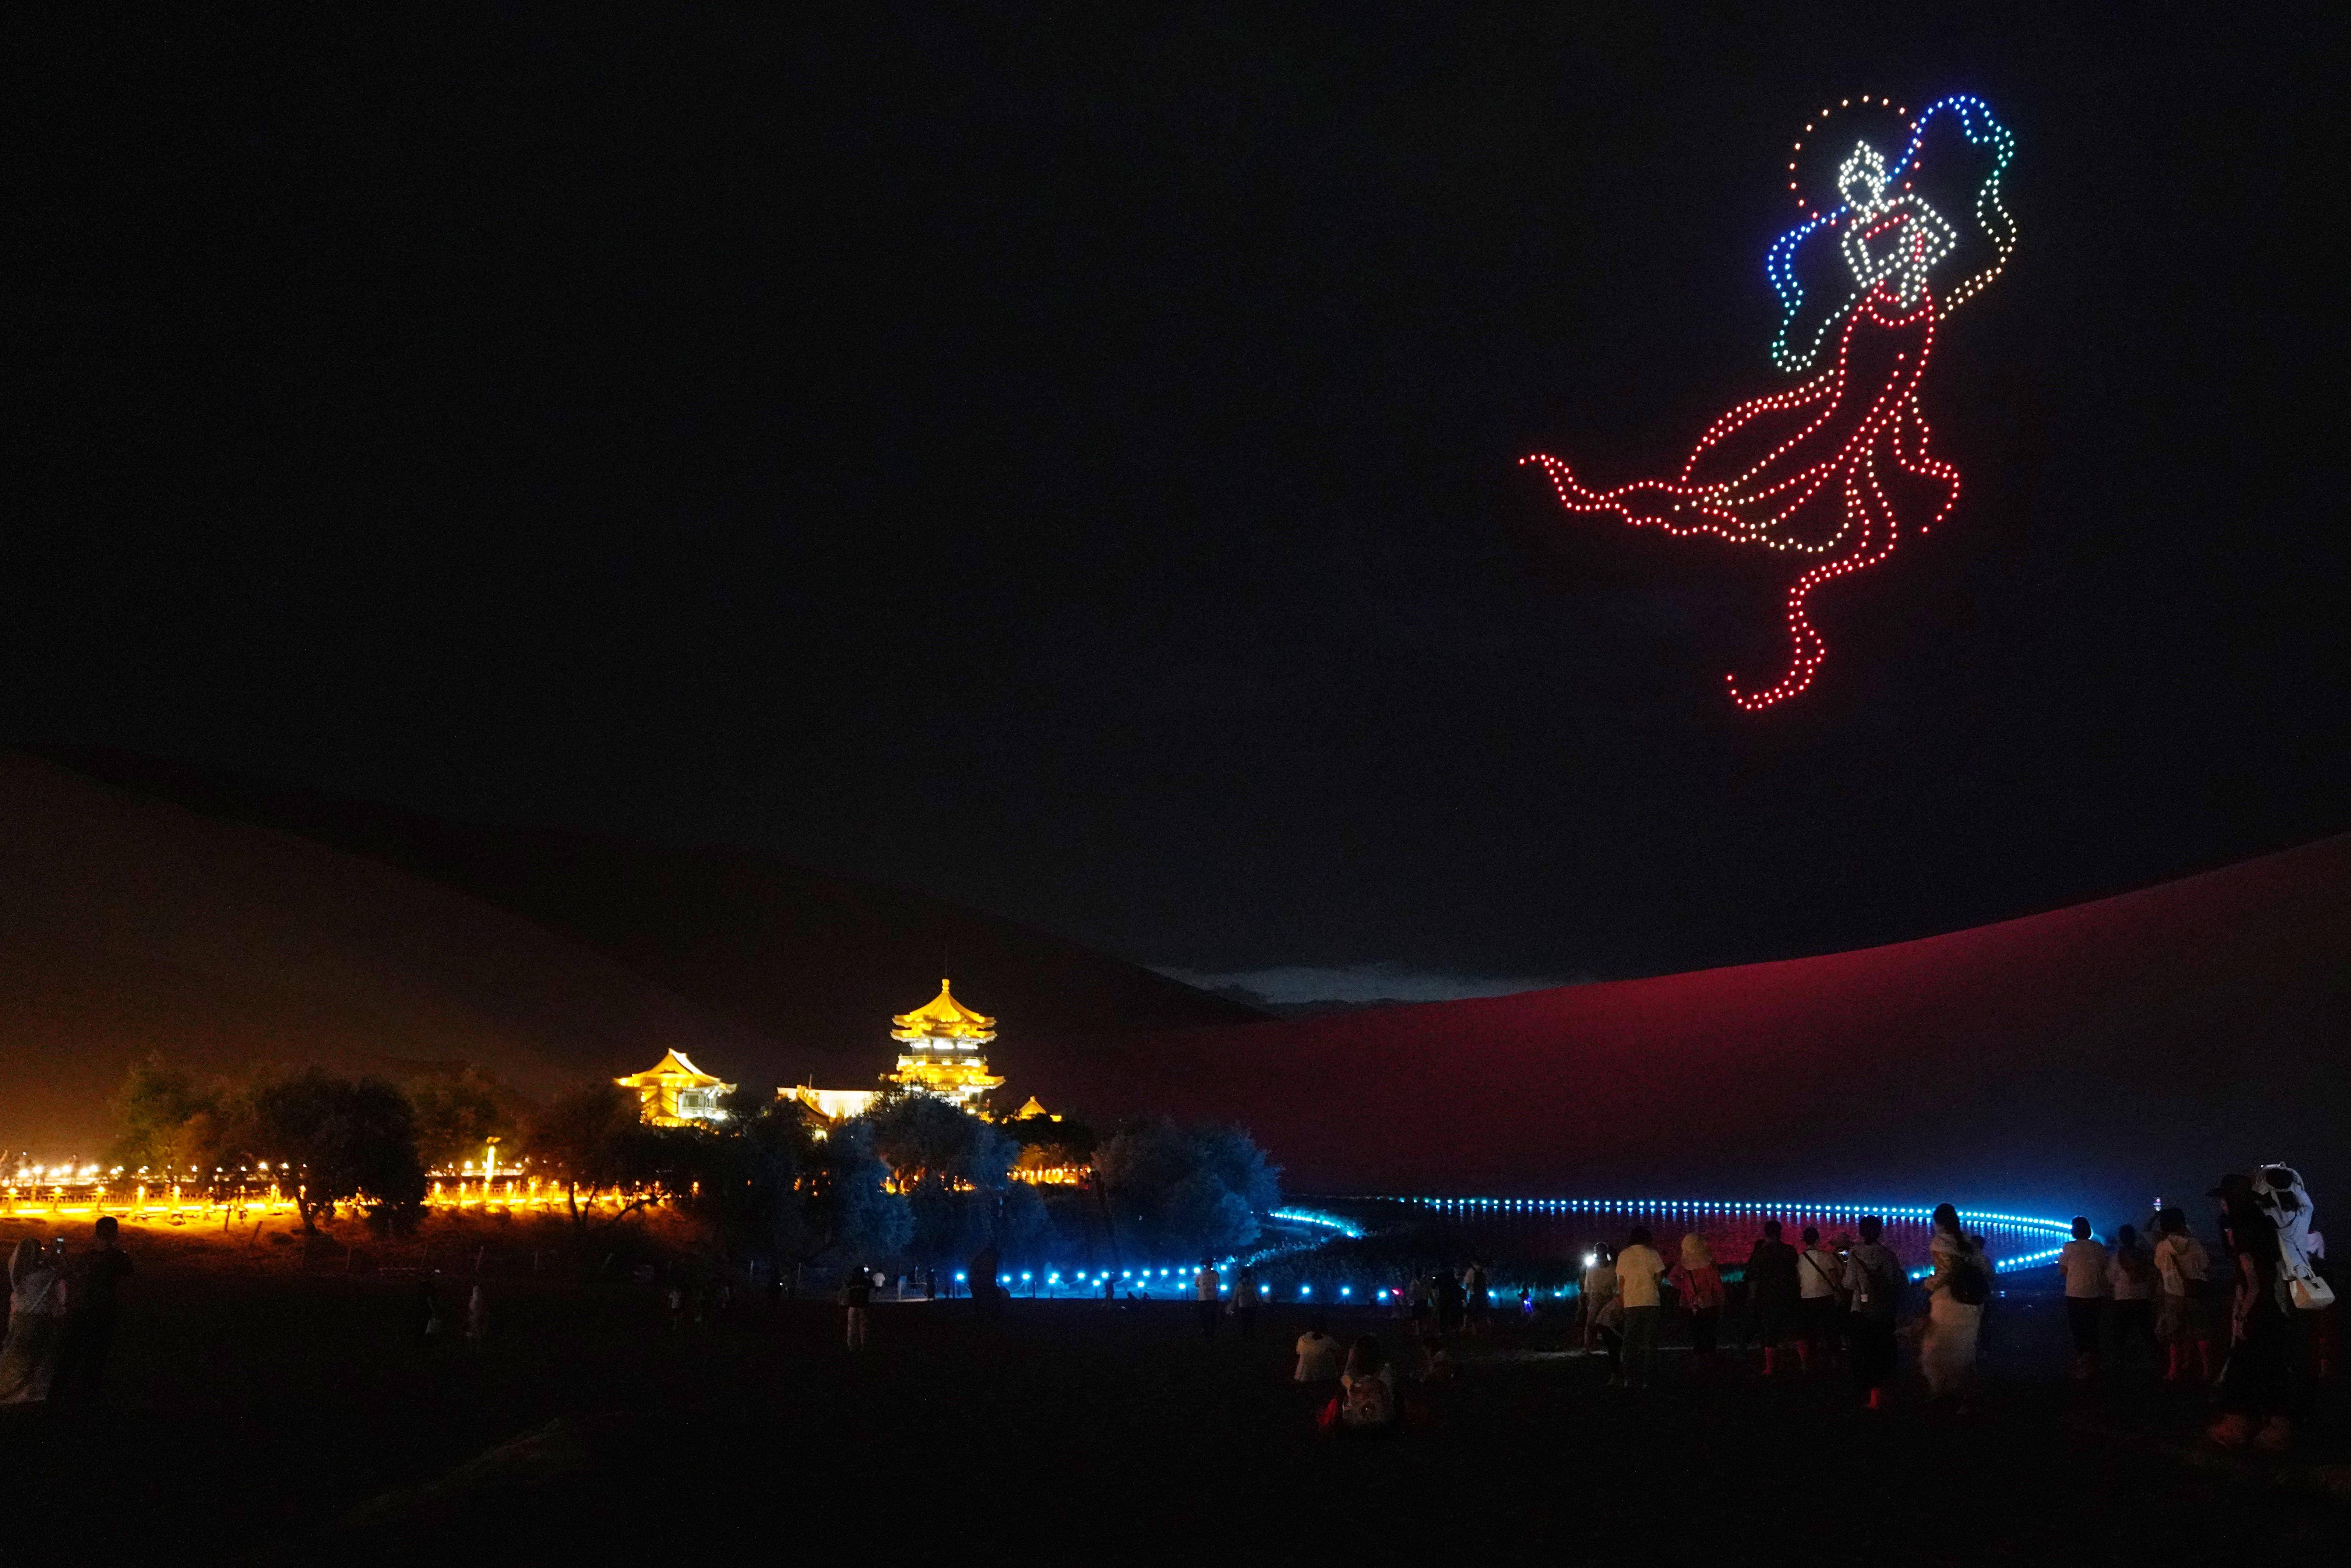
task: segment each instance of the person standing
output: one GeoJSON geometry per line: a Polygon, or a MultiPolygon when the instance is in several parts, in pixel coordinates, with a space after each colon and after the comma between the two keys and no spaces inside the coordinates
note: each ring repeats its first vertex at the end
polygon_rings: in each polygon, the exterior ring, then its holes
{"type": "Polygon", "coordinates": [[[1204,1259],[1194,1279],[1194,1291],[1204,1338],[1213,1339],[1216,1334],[1220,1306],[1219,1298],[1219,1277],[1212,1260],[1204,1259]]]}
{"type": "Polygon", "coordinates": [[[1957,1396],[1963,1407],[1971,1395],[1984,1306],[1990,1296],[1990,1267],[1983,1254],[1962,1231],[1954,1206],[1944,1202],[1933,1211],[1929,1242],[1934,1269],[1926,1282],[1928,1302],[1928,1324],[1920,1347],[1920,1364],[1931,1397],[1957,1396]]]}
{"type": "Polygon", "coordinates": [[[0,1406],[38,1403],[48,1399],[55,1377],[57,1352],[69,1289],[54,1261],[32,1238],[21,1239],[12,1254],[9,1268],[10,1313],[5,1342],[0,1344],[0,1406]]]}
{"type": "Polygon", "coordinates": [[[1802,1246],[1798,1257],[1799,1290],[1799,1354],[1802,1369],[1809,1375],[1816,1357],[1823,1363],[1839,1349],[1841,1320],[1846,1315],[1842,1296],[1844,1261],[1834,1251],[1823,1247],[1817,1227],[1806,1226],[1801,1233],[1802,1246]]]}
{"type": "Polygon", "coordinates": [[[856,1351],[864,1347],[868,1340],[871,1300],[873,1288],[872,1273],[861,1264],[846,1275],[840,1289],[838,1300],[844,1312],[844,1342],[847,1349],[856,1351]]]}
{"type": "Polygon", "coordinates": [[[1262,1299],[1262,1291],[1252,1270],[1245,1264],[1238,1267],[1233,1289],[1233,1309],[1239,1335],[1245,1340],[1253,1339],[1255,1324],[1262,1299]]]}
{"type": "Polygon", "coordinates": [[[1691,1345],[1695,1365],[1703,1368],[1710,1365],[1717,1347],[1719,1322],[1725,1297],[1724,1282],[1707,1242],[1697,1231],[1685,1231],[1679,1241],[1679,1260],[1667,1277],[1691,1319],[1691,1345]]]}
{"type": "Polygon", "coordinates": [[[2076,1216],[2072,1222],[2073,1239],[2061,1248],[2058,1261],[2064,1281],[2066,1311],[2074,1346],[2072,1376],[2079,1382],[2095,1376],[2099,1360],[2101,1329],[2109,1291],[2108,1270],[2111,1260],[2106,1249],[2093,1238],[2089,1219],[2076,1216]]]}
{"type": "Polygon", "coordinates": [[[1652,1378],[1661,1306],[1659,1283],[1667,1270],[1662,1259],[1653,1247],[1651,1231],[1645,1226],[1630,1229],[1627,1246],[1618,1253],[1615,1262],[1616,1281],[1624,1312],[1625,1386],[1636,1389],[1647,1385],[1652,1378]]]}
{"type": "Polygon", "coordinates": [[[1845,1258],[1844,1293],[1850,1308],[1847,1328],[1854,1379],[1867,1409],[1881,1410],[1896,1365],[1896,1326],[1907,1276],[1897,1256],[1882,1242],[1883,1218],[1875,1215],[1863,1217],[1858,1223],[1860,1240],[1845,1258]]]}
{"type": "Polygon", "coordinates": [[[59,1347],[57,1387],[66,1398],[92,1402],[99,1395],[116,1332],[120,1281],[134,1270],[131,1258],[119,1245],[119,1220],[105,1215],[94,1226],[93,1249],[70,1282],[71,1310],[66,1318],[59,1347]]]}
{"type": "Polygon", "coordinates": [[[2134,1226],[2120,1226],[2108,1266],[2108,1282],[2112,1301],[2112,1326],[2118,1369],[2144,1347],[2150,1364],[2157,1359],[2153,1329],[2154,1293],[2158,1282],[2153,1263],[2134,1226]]]}
{"type": "Polygon", "coordinates": [[[2222,1199],[2222,1244],[2234,1267],[2231,1349],[2220,1382],[2220,1417],[2207,1434],[2220,1447],[2234,1448],[2251,1442],[2268,1452],[2283,1452],[2290,1444],[2291,1370],[2289,1354],[2292,1327],[2283,1298],[2281,1251],[2276,1226],[2260,1207],[2248,1176],[2231,1174],[2211,1194],[2222,1199]]]}
{"type": "Polygon", "coordinates": [[[1778,1219],[1765,1220],[1762,1238],[1754,1245],[1746,1267],[1752,1335],[1762,1346],[1763,1375],[1775,1375],[1780,1350],[1796,1336],[1801,1291],[1797,1251],[1782,1240],[1782,1226],[1778,1219]]]}
{"type": "Polygon", "coordinates": [[[1416,1341],[1426,1333],[1433,1321],[1433,1300],[1428,1279],[1415,1273],[1409,1279],[1405,1292],[1407,1314],[1412,1325],[1412,1336],[1416,1341]]]}
{"type": "Polygon", "coordinates": [[[1612,1380],[1620,1373],[1621,1311],[1612,1250],[1602,1246],[1587,1256],[1579,1288],[1579,1305],[1583,1351],[1588,1355],[1597,1343],[1604,1349],[1609,1361],[1612,1380]]]}
{"type": "Polygon", "coordinates": [[[1468,1330],[1472,1334],[1482,1333],[1487,1324],[1490,1303],[1490,1286],[1487,1272],[1479,1261],[1473,1259],[1469,1264],[1463,1281],[1468,1330]]]}
{"type": "Polygon", "coordinates": [[[1432,1281],[1438,1336],[1449,1339],[1460,1332],[1465,1318],[1466,1299],[1461,1281],[1449,1265],[1437,1270],[1432,1281]]]}
{"type": "Polygon", "coordinates": [[[438,1289],[439,1271],[434,1271],[420,1276],[418,1292],[413,1310],[413,1319],[419,1345],[429,1349],[438,1341],[443,1330],[442,1308],[438,1289]]]}
{"type": "Polygon", "coordinates": [[[2156,1328],[2166,1347],[2166,1380],[2176,1381],[2193,1375],[2209,1383],[2214,1375],[2212,1312],[2210,1298],[2210,1256],[2202,1243],[2189,1232],[2187,1212],[2173,1206],[2161,1209],[2157,1221],[2160,1235],[2152,1254],[2160,1287],[2156,1328]]]}
{"type": "Polygon", "coordinates": [[[467,1303],[465,1338],[469,1347],[477,1350],[485,1343],[488,1321],[488,1311],[486,1292],[482,1284],[477,1281],[472,1286],[467,1303]]]}

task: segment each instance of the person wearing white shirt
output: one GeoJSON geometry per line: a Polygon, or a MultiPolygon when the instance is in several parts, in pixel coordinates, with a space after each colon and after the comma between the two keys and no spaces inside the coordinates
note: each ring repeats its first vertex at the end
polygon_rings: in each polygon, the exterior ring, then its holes
{"type": "Polygon", "coordinates": [[[1840,1348],[1840,1326],[1844,1314],[1841,1288],[1844,1273],[1844,1260],[1834,1250],[1821,1246],[1818,1228],[1808,1225],[1802,1231],[1802,1247],[1798,1257],[1800,1339],[1798,1343],[1801,1368],[1809,1374],[1816,1354],[1825,1360],[1840,1348]]]}
{"type": "Polygon", "coordinates": [[[1327,1321],[1321,1313],[1310,1318],[1307,1331],[1296,1341],[1297,1362],[1293,1380],[1299,1384],[1311,1385],[1333,1383],[1341,1376],[1346,1350],[1337,1339],[1327,1332],[1327,1321]]]}
{"type": "Polygon", "coordinates": [[[1212,1260],[1204,1260],[1195,1278],[1194,1288],[1205,1338],[1214,1338],[1217,1331],[1221,1279],[1212,1260]]]}
{"type": "Polygon", "coordinates": [[[2086,1380],[2095,1374],[2099,1352],[2101,1327],[2109,1290],[2108,1272],[2110,1259],[2107,1249],[2093,1238],[2089,1219],[2076,1216],[2072,1224],[2074,1239],[2061,1249],[2058,1262],[2064,1280],[2067,1315],[2074,1347],[2073,1375],[2076,1380],[2086,1380]]]}
{"type": "Polygon", "coordinates": [[[1622,1309],[1612,1253],[1603,1246],[1589,1255],[1580,1281],[1579,1301],[1584,1354],[1589,1354],[1597,1342],[1609,1359],[1612,1382],[1621,1375],[1622,1309]]]}
{"type": "Polygon", "coordinates": [[[1666,1271],[1666,1263],[1653,1246],[1650,1229],[1636,1226],[1629,1232],[1628,1244],[1616,1257],[1615,1270],[1619,1295],[1624,1309],[1625,1382],[1627,1388],[1642,1387],[1650,1381],[1661,1308],[1659,1282],[1666,1271]]]}
{"type": "Polygon", "coordinates": [[[2214,1376],[2213,1322],[2208,1291],[2210,1259],[2204,1245],[2189,1232],[2185,1210],[2167,1206],[2157,1218],[2160,1235],[2152,1258],[2160,1285],[2156,1330],[2167,1347],[2167,1380],[2179,1380],[2197,1370],[2208,1383],[2214,1376]]]}

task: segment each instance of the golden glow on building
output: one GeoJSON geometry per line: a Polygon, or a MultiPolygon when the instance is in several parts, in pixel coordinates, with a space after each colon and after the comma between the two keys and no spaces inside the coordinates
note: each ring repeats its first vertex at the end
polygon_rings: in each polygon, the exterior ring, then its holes
{"type": "Polygon", "coordinates": [[[639,1096],[642,1119],[650,1125],[682,1126],[696,1123],[718,1123],[727,1119],[721,1100],[737,1087],[699,1071],[684,1053],[673,1049],[651,1070],[614,1080],[619,1086],[635,1092],[639,1096]]]}
{"type": "Polygon", "coordinates": [[[826,1122],[834,1124],[861,1115],[871,1110],[881,1095],[878,1090],[819,1089],[803,1084],[778,1090],[778,1100],[795,1101],[810,1108],[826,1122]]]}
{"type": "Polygon", "coordinates": [[[950,983],[943,977],[939,995],[925,1007],[894,1018],[892,1037],[903,1045],[896,1070],[885,1081],[903,1088],[936,1096],[968,1110],[977,1110],[984,1096],[1002,1085],[1005,1079],[988,1073],[983,1047],[996,1038],[995,1019],[972,1011],[952,998],[950,983]]]}

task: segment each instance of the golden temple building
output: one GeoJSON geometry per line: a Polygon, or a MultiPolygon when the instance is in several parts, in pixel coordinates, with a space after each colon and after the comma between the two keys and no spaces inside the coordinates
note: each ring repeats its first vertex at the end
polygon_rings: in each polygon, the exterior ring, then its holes
{"type": "Polygon", "coordinates": [[[935,1095],[972,1112],[984,1113],[983,1098],[1006,1081],[988,1072],[983,1048],[996,1038],[995,1019],[966,1008],[952,997],[950,982],[943,977],[939,995],[925,1007],[893,1018],[893,1038],[903,1045],[895,1071],[885,1076],[886,1082],[906,1090],[935,1095]]]}
{"type": "Polygon", "coordinates": [[[720,1123],[728,1117],[721,1101],[737,1087],[699,1071],[683,1052],[672,1049],[652,1070],[614,1080],[618,1085],[639,1095],[641,1119],[649,1125],[681,1127],[696,1123],[720,1123]]]}

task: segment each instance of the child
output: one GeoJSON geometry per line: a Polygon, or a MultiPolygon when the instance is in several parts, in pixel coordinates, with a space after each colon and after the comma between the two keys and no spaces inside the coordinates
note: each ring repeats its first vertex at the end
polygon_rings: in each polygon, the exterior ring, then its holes
{"type": "Polygon", "coordinates": [[[1451,1384],[1457,1379],[1458,1374],[1441,1339],[1434,1335],[1423,1336],[1421,1343],[1423,1356],[1419,1380],[1425,1385],[1433,1385],[1451,1384]]]}
{"type": "Polygon", "coordinates": [[[1371,1435],[1394,1431],[1401,1414],[1394,1368],[1376,1336],[1366,1334],[1359,1338],[1351,1352],[1346,1369],[1341,1377],[1342,1392],[1336,1404],[1339,1423],[1346,1429],[1371,1435]]]}

